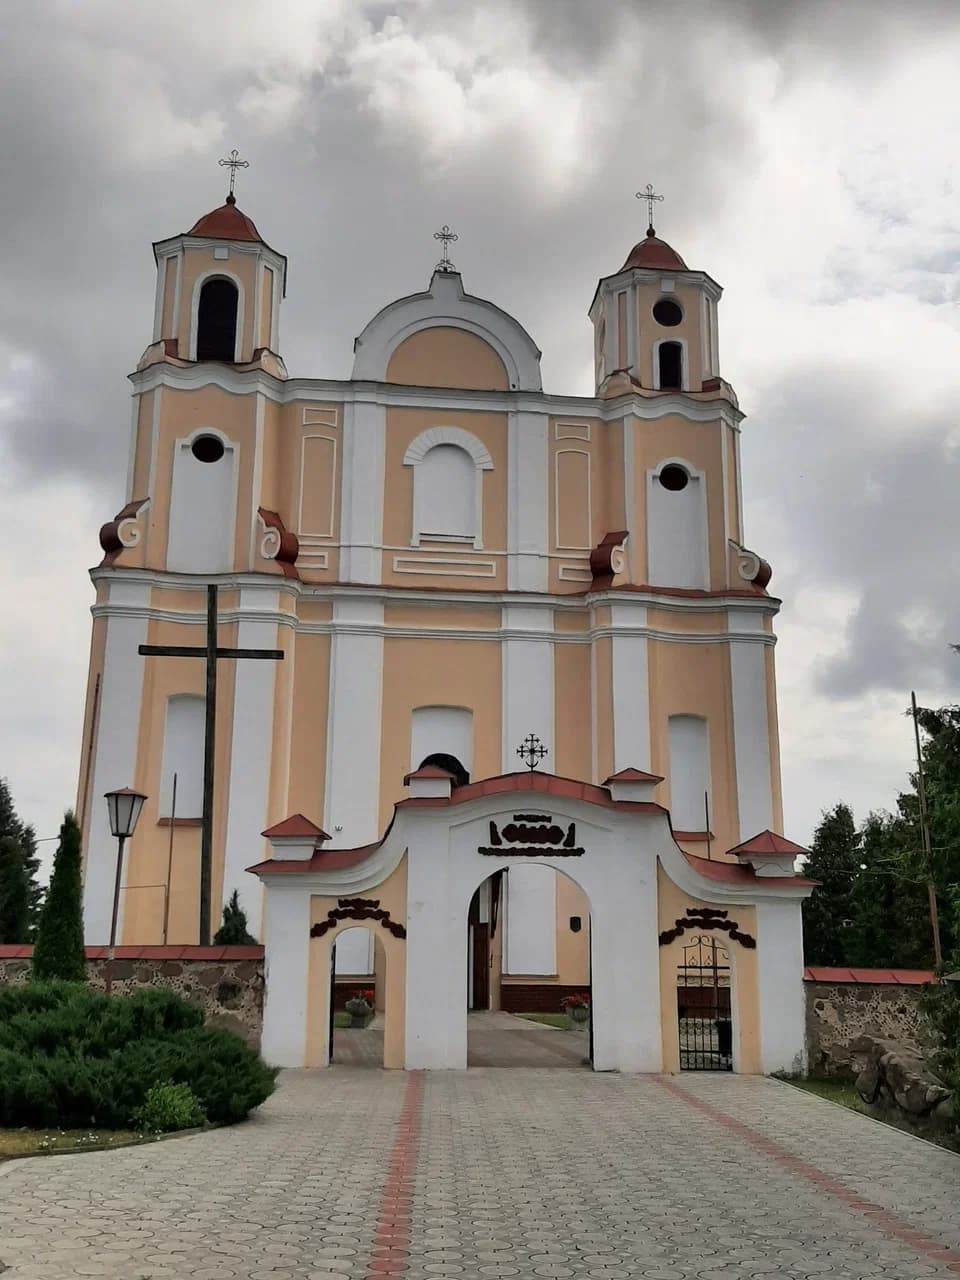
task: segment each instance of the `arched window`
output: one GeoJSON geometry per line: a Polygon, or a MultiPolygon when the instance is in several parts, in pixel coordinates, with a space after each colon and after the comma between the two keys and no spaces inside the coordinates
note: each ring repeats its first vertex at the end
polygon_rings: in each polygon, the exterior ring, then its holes
{"type": "Polygon", "coordinates": [[[647,581],[657,586],[705,589],[709,583],[705,481],[702,475],[680,459],[666,460],[648,473],[647,508],[647,581]]]}
{"type": "Polygon", "coordinates": [[[196,360],[215,360],[233,362],[235,358],[239,295],[236,285],[230,280],[220,277],[215,277],[205,281],[201,288],[198,306],[196,360]]]}
{"type": "Polygon", "coordinates": [[[442,444],[431,448],[415,471],[415,491],[414,502],[417,520],[417,534],[423,539],[433,538],[470,541],[477,535],[476,500],[476,471],[473,460],[467,452],[455,445],[442,444]]]}
{"type": "Polygon", "coordinates": [[[682,345],[678,342],[669,341],[660,343],[657,353],[659,378],[658,382],[660,390],[682,390],[682,345]]]}
{"type": "Polygon", "coordinates": [[[448,772],[453,775],[453,787],[463,786],[469,783],[470,775],[461,762],[455,756],[441,752],[436,752],[428,755],[420,761],[419,768],[426,766],[435,766],[448,772]]]}

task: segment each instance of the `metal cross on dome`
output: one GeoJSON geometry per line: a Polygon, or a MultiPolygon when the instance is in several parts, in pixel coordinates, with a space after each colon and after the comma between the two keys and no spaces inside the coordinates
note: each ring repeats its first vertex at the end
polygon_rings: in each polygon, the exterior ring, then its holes
{"type": "Polygon", "coordinates": [[[240,159],[238,151],[235,147],[231,152],[229,158],[221,158],[218,162],[219,166],[229,166],[231,171],[230,175],[229,196],[233,198],[235,190],[236,172],[238,168],[244,168],[249,167],[250,162],[240,159]]]}
{"type": "Polygon", "coordinates": [[[646,200],[648,205],[648,232],[652,234],[654,230],[653,219],[653,207],[655,202],[663,202],[664,196],[655,192],[652,183],[648,183],[644,191],[636,192],[636,198],[646,200]]]}
{"type": "Polygon", "coordinates": [[[458,235],[450,230],[449,226],[444,224],[440,231],[434,233],[434,239],[441,240],[443,244],[441,260],[436,265],[436,270],[443,272],[456,272],[456,268],[449,257],[449,244],[458,241],[458,235]]]}
{"type": "Polygon", "coordinates": [[[517,748],[516,752],[531,771],[535,770],[542,759],[548,754],[548,750],[537,736],[531,733],[522,742],[517,748]]]}

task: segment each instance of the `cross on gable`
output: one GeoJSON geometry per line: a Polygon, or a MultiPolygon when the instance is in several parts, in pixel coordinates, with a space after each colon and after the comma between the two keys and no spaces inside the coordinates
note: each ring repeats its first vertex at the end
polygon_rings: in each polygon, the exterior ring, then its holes
{"type": "Polygon", "coordinates": [[[138,650],[139,655],[192,658],[204,658],[206,666],[203,789],[203,807],[201,833],[200,876],[200,945],[209,945],[211,932],[212,842],[213,804],[215,773],[215,741],[217,666],[218,660],[232,659],[284,660],[283,650],[227,647],[217,646],[218,607],[218,587],[209,583],[207,591],[206,645],[201,646],[140,644],[138,650]]]}
{"type": "Polygon", "coordinates": [[[664,196],[655,192],[652,183],[648,183],[644,190],[636,193],[636,198],[647,201],[648,207],[648,234],[653,234],[654,230],[653,221],[653,207],[655,202],[663,202],[664,196]]]}

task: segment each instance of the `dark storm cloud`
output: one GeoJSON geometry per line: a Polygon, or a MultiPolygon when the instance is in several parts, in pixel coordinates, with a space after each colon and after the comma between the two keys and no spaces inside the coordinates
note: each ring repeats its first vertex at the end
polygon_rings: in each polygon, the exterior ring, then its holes
{"type": "Polygon", "coordinates": [[[954,404],[919,411],[906,409],[890,385],[867,369],[814,367],[796,371],[778,386],[774,397],[761,396],[755,410],[764,431],[751,437],[744,471],[747,494],[776,494],[790,546],[782,548],[791,569],[778,575],[772,588],[785,596],[784,621],[794,618],[800,589],[806,587],[804,608],[817,610],[817,594],[848,593],[856,603],[846,630],[842,652],[822,655],[813,666],[819,692],[848,699],[876,689],[907,692],[913,683],[939,689],[958,683],[960,660],[948,646],[960,638],[960,608],[954,587],[960,573],[956,534],[957,493],[960,488],[960,437],[954,404]]]}

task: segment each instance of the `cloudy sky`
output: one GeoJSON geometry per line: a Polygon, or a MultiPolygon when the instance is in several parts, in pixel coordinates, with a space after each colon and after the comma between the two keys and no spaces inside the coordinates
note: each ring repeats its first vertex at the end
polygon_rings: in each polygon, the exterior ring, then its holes
{"type": "Polygon", "coordinates": [[[291,262],[282,349],[292,374],[348,377],[353,336],[385,301],[425,286],[437,251],[431,232],[446,221],[460,234],[455,256],[467,288],[515,313],[543,350],[544,385],[550,391],[589,394],[591,341],[586,312],[598,277],[616,270],[645,223],[634,192],[651,180],[664,195],[657,227],[688,261],[722,282],[721,367],[743,404],[747,542],[774,564],[773,590],[784,599],[778,656],[787,835],[806,841],[821,810],[844,797],[859,814],[891,802],[910,764],[909,689],[927,704],[958,700],[960,661],[947,646],[959,637],[957,522],[960,452],[958,335],[960,6],[955,3],[811,0],[484,0],[228,0],[166,0],[161,7],[120,0],[34,0],[0,14],[0,487],[0,773],[9,777],[21,815],[51,836],[75,789],[97,530],[122,504],[129,422],[128,374],[150,338],[154,281],[151,241],[183,230],[224,196],[224,172],[215,161],[236,145],[252,164],[240,177],[240,204],[291,262]]]}

